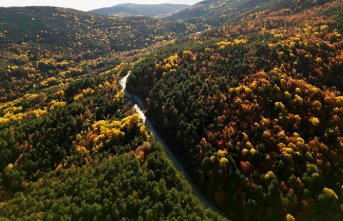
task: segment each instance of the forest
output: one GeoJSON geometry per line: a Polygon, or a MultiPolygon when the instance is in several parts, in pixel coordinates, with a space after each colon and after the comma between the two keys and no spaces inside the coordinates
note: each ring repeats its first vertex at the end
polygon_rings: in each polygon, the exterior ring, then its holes
{"type": "Polygon", "coordinates": [[[195,26],[180,22],[172,22],[146,17],[141,18],[137,17],[122,18],[102,16],[94,14],[69,9],[50,7],[25,7],[21,8],[0,8],[0,44],[3,48],[12,43],[20,45],[27,45],[36,44],[45,50],[54,49],[52,50],[67,49],[69,50],[61,50],[61,55],[67,52],[73,53],[73,57],[82,52],[87,57],[97,57],[106,53],[130,50],[149,46],[163,40],[171,40],[182,33],[185,34],[196,31],[195,26]]]}
{"type": "Polygon", "coordinates": [[[126,66],[122,64],[95,76],[70,79],[66,84],[47,85],[33,93],[28,93],[17,99],[1,104],[0,131],[0,175],[0,220],[85,220],[148,220],[161,219],[173,220],[177,219],[194,220],[222,220],[219,216],[206,209],[192,196],[190,186],[173,167],[164,154],[159,144],[155,142],[131,106],[124,101],[123,93],[120,89],[118,81],[126,71],[126,66]]]}
{"type": "Polygon", "coordinates": [[[339,221],[343,218],[343,2],[338,0],[214,0],[200,2],[171,16],[161,19],[146,17],[118,17],[104,16],[64,8],[44,7],[0,8],[0,220],[234,220],[339,221]],[[120,80],[129,73],[127,91],[142,99],[145,113],[187,172],[183,174],[168,157],[162,144],[157,141],[121,88],[120,80]],[[221,213],[211,210],[194,192],[194,184],[221,213]]]}
{"type": "Polygon", "coordinates": [[[252,11],[246,14],[237,22],[231,22],[219,28],[194,35],[161,49],[158,54],[151,55],[136,64],[129,79],[128,90],[140,96],[145,102],[148,115],[173,148],[174,153],[182,160],[201,188],[213,202],[235,220],[342,220],[343,169],[342,152],[343,112],[342,75],[343,65],[342,24],[343,6],[341,1],[317,2],[286,4],[277,8],[271,4],[262,11],[252,11]]]}
{"type": "Polygon", "coordinates": [[[70,9],[30,7],[30,8],[0,8],[0,57],[1,61],[0,74],[0,220],[227,220],[216,213],[204,207],[197,198],[192,195],[191,187],[180,172],[176,170],[133,109],[132,105],[125,100],[119,81],[127,72],[136,58],[148,51],[155,50],[161,44],[174,38],[176,34],[171,30],[183,30],[184,26],[163,23],[163,31],[160,25],[162,21],[150,18],[112,18],[74,11],[70,9]],[[131,40],[125,39],[129,32],[131,40]]]}

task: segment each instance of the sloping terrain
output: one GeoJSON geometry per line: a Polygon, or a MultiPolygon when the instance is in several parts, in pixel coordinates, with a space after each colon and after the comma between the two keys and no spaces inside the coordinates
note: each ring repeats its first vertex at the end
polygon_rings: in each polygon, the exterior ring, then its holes
{"type": "Polygon", "coordinates": [[[93,14],[69,9],[50,7],[25,7],[23,8],[0,8],[0,44],[3,47],[11,43],[19,44],[22,43],[26,44],[37,43],[44,46],[45,50],[51,48],[55,50],[68,48],[72,52],[80,50],[85,51],[89,50],[98,55],[105,52],[130,50],[149,46],[163,40],[170,40],[176,37],[180,33],[188,33],[187,26],[181,23],[167,22],[151,18],[112,18],[104,16],[97,16],[93,14]]]}
{"type": "Polygon", "coordinates": [[[217,27],[224,24],[228,21],[240,21],[240,18],[244,17],[246,13],[248,14],[254,11],[261,12],[265,10],[275,10],[287,7],[295,11],[305,9],[320,4],[331,1],[329,0],[306,0],[302,1],[296,0],[297,1],[289,0],[206,0],[198,3],[186,9],[174,14],[167,18],[169,20],[180,20],[188,23],[200,25],[207,25],[210,27],[217,27]]]}
{"type": "Polygon", "coordinates": [[[106,8],[101,8],[90,11],[91,12],[97,14],[111,16],[125,17],[132,16],[137,16],[158,17],[165,17],[172,14],[184,9],[185,9],[190,6],[189,5],[179,4],[151,4],[147,5],[143,4],[134,4],[128,3],[130,4],[121,4],[106,8]]]}
{"type": "Polygon", "coordinates": [[[25,7],[23,8],[0,8],[0,57],[2,65],[0,67],[0,102],[13,99],[34,88],[46,83],[44,79],[49,78],[51,84],[62,81],[71,76],[76,77],[100,69],[104,71],[106,60],[113,63],[119,53],[147,47],[165,42],[173,39],[181,34],[194,32],[194,26],[176,22],[168,22],[150,18],[112,18],[104,16],[97,16],[92,14],[69,9],[48,7],[25,7]],[[85,68],[75,68],[81,65],[85,68]]]}
{"type": "Polygon", "coordinates": [[[250,11],[264,4],[264,3],[271,2],[271,0],[206,0],[198,3],[186,9],[174,14],[167,18],[171,20],[180,20],[191,23],[200,24],[202,23],[213,26],[218,26],[223,24],[230,19],[236,18],[242,14],[246,12],[250,11]]]}
{"type": "Polygon", "coordinates": [[[0,123],[0,220],[78,220],[82,219],[105,220],[125,219],[134,220],[154,219],[173,220],[177,219],[192,220],[223,220],[218,215],[207,209],[191,194],[190,188],[183,177],[173,168],[160,147],[149,134],[130,104],[126,103],[118,82],[125,70],[119,66],[95,76],[84,76],[77,80],[69,79],[68,83],[62,83],[29,93],[15,101],[2,103],[0,107],[1,112],[0,123]]]}
{"type": "Polygon", "coordinates": [[[129,79],[128,90],[144,99],[148,113],[176,153],[185,163],[207,196],[235,220],[341,220],[343,163],[342,158],[343,111],[342,94],[343,86],[342,65],[342,20],[343,10],[342,1],[331,1],[327,3],[318,1],[302,1],[296,2],[280,1],[279,5],[272,4],[245,14],[239,20],[230,22],[225,26],[178,41],[137,63],[129,79]]]}
{"type": "Polygon", "coordinates": [[[118,19],[102,17],[67,9],[38,7],[1,9],[0,88],[0,220],[150,220],[154,219],[169,220],[225,220],[219,215],[204,207],[192,193],[190,186],[185,179],[172,165],[160,146],[149,133],[130,103],[125,100],[118,81],[126,74],[130,67],[129,61],[133,61],[142,53],[156,49],[158,45],[145,49],[119,53],[121,51],[134,49],[157,43],[161,44],[165,36],[166,25],[160,34],[158,25],[167,24],[154,19],[118,19]],[[163,35],[156,39],[154,33],[163,35]]]}
{"type": "Polygon", "coordinates": [[[120,87],[119,81],[129,73],[127,90],[143,99],[147,116],[189,173],[194,182],[213,204],[233,220],[341,221],[343,200],[343,2],[339,0],[259,0],[216,0],[203,2],[163,20],[143,17],[115,18],[67,9],[47,7],[0,8],[0,220],[226,220],[217,213],[207,208],[193,195],[187,180],[173,165],[140,118],[120,87]],[[206,32],[195,32],[209,28],[206,32]]]}

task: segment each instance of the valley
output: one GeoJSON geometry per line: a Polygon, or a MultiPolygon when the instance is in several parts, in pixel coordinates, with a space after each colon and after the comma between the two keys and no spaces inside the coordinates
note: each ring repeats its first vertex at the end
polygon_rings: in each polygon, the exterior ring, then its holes
{"type": "Polygon", "coordinates": [[[100,15],[65,8],[47,7],[0,8],[0,220],[235,220],[342,221],[343,189],[343,22],[343,2],[339,0],[294,1],[286,0],[206,0],[162,18],[100,15]]]}

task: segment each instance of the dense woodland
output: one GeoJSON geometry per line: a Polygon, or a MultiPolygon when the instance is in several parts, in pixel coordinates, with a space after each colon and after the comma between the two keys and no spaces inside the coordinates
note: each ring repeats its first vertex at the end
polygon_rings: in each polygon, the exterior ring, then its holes
{"type": "Polygon", "coordinates": [[[191,187],[169,161],[159,145],[151,136],[131,106],[125,99],[118,82],[127,72],[131,65],[125,61],[131,61],[141,54],[158,46],[140,51],[129,51],[173,39],[176,35],[173,30],[183,30],[185,26],[171,25],[155,19],[147,18],[108,18],[66,9],[39,7],[21,8],[0,9],[0,57],[1,61],[0,74],[0,220],[224,220],[219,215],[204,207],[192,194],[191,187]]]}
{"type": "Polygon", "coordinates": [[[147,17],[130,17],[126,18],[108,17],[69,9],[50,7],[25,7],[23,8],[0,8],[0,46],[6,46],[10,43],[21,44],[27,45],[28,44],[38,43],[38,46],[46,50],[52,49],[61,51],[59,53],[73,53],[78,54],[81,52],[87,56],[99,56],[111,51],[115,52],[142,48],[163,40],[170,40],[181,34],[186,34],[193,31],[194,25],[190,26],[185,23],[177,22],[169,22],[147,17]]]}
{"type": "Polygon", "coordinates": [[[155,4],[141,4],[127,3],[123,3],[125,4],[120,4],[110,7],[101,8],[90,11],[91,12],[96,14],[103,15],[122,17],[138,16],[139,17],[144,16],[160,18],[162,17],[166,17],[176,12],[186,9],[190,5],[182,4],[173,4],[169,3],[155,4]]]}
{"type": "Polygon", "coordinates": [[[122,52],[129,52],[136,49],[147,48],[154,45],[162,44],[171,40],[178,36],[195,32],[201,29],[197,25],[176,21],[166,21],[145,17],[137,17],[121,18],[101,16],[69,9],[50,7],[24,7],[22,8],[0,8],[0,58],[1,62],[0,69],[0,102],[5,102],[18,98],[28,92],[68,82],[68,80],[91,74],[97,74],[102,71],[111,69],[118,64],[119,60],[125,60],[128,55],[121,55],[122,52]]]}
{"type": "Polygon", "coordinates": [[[33,93],[26,93],[23,97],[1,104],[0,131],[0,215],[1,219],[48,220],[78,220],[82,219],[105,220],[153,220],[157,219],[220,220],[219,216],[205,209],[191,194],[191,189],[182,176],[175,170],[162,151],[160,146],[153,140],[138,116],[124,99],[124,94],[120,90],[118,81],[126,71],[126,67],[121,65],[93,76],[87,76],[56,85],[48,86],[33,93]]]}
{"type": "Polygon", "coordinates": [[[199,25],[207,26],[207,28],[215,27],[221,25],[226,24],[228,20],[233,20],[237,19],[241,15],[256,8],[262,6],[266,3],[271,3],[273,0],[217,0],[204,0],[206,1],[201,1],[193,6],[181,11],[174,14],[166,18],[166,20],[173,21],[177,20],[181,20],[184,22],[199,25]]]}
{"type": "Polygon", "coordinates": [[[194,32],[197,27],[179,22],[168,22],[147,17],[137,18],[121,18],[107,17],[68,9],[49,7],[25,7],[23,8],[0,8],[0,57],[1,61],[0,72],[0,102],[10,101],[24,95],[27,91],[36,90],[66,82],[71,78],[75,78],[84,75],[97,73],[115,66],[118,61],[118,53],[146,47],[171,40],[182,33],[194,32]]]}
{"type": "Polygon", "coordinates": [[[236,21],[240,22],[243,17],[251,13],[252,11],[259,12],[270,9],[275,10],[281,9],[286,7],[288,8],[292,8],[292,10],[297,11],[305,9],[315,5],[322,4],[331,0],[205,0],[197,3],[191,7],[176,13],[166,18],[166,20],[171,21],[182,21],[186,23],[192,24],[209,28],[216,27],[227,24],[229,22],[236,21]]]}
{"type": "Polygon", "coordinates": [[[0,220],[227,220],[206,207],[192,194],[191,187],[167,157],[159,143],[155,141],[120,88],[119,80],[132,70],[127,89],[142,99],[148,116],[188,171],[201,190],[229,219],[236,220],[339,221],[343,219],[343,36],[343,4],[341,0],[215,0],[201,2],[172,16],[163,19],[126,17],[122,18],[101,16],[69,9],[46,7],[0,8],[0,220]]]}
{"type": "Polygon", "coordinates": [[[343,93],[342,21],[343,9],[342,1],[272,1],[273,3],[246,13],[239,20],[230,22],[222,27],[182,39],[137,63],[129,80],[128,89],[143,98],[149,115],[171,145],[174,151],[184,162],[201,188],[213,202],[235,220],[342,220],[343,168],[343,93]]]}

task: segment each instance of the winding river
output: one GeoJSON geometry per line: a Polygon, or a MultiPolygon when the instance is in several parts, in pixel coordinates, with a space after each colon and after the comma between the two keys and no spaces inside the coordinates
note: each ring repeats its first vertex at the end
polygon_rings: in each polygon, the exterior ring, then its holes
{"type": "Polygon", "coordinates": [[[129,93],[126,89],[127,80],[131,73],[130,70],[125,77],[120,80],[120,84],[125,95],[125,98],[133,104],[135,109],[153,137],[161,144],[166,154],[177,170],[182,173],[192,188],[192,194],[196,197],[202,202],[204,206],[218,213],[222,216],[225,217],[221,211],[215,206],[210,202],[208,200],[199,190],[191,178],[182,165],[172,152],[168,146],[164,141],[159,135],[150,120],[146,116],[143,111],[143,102],[138,97],[134,95],[129,93]]]}

